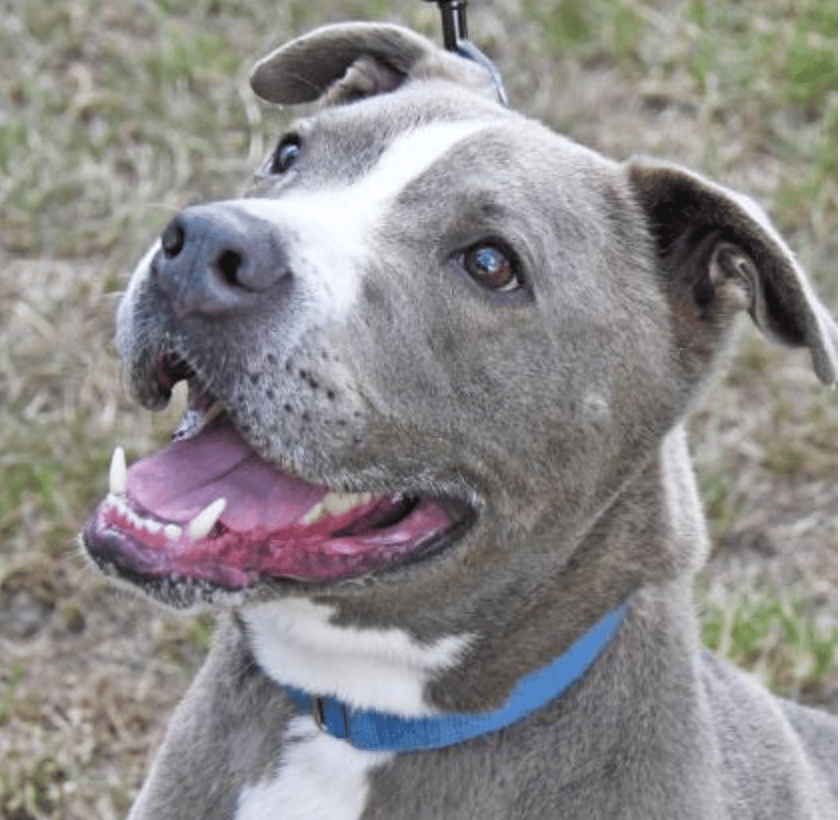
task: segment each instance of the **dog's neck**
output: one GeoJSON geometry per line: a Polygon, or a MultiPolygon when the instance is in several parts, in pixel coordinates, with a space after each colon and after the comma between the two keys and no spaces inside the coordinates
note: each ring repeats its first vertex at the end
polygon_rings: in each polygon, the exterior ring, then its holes
{"type": "Polygon", "coordinates": [[[286,686],[286,694],[304,714],[311,715],[319,728],[336,739],[347,741],[356,748],[368,751],[404,752],[445,748],[500,731],[518,723],[560,697],[582,678],[615,638],[626,617],[627,607],[622,605],[607,613],[570,647],[550,663],[520,679],[502,708],[478,713],[446,713],[429,717],[409,718],[374,710],[358,710],[335,698],[317,696],[286,686]]]}

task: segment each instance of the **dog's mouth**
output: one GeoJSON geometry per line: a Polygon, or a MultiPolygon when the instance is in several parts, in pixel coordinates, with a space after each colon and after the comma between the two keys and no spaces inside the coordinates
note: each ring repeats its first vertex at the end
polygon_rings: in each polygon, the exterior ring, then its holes
{"type": "MultiPolygon", "coordinates": [[[[442,547],[469,524],[470,506],[457,500],[391,493],[342,493],[286,473],[261,458],[244,439],[218,401],[190,380],[190,403],[170,445],[126,468],[121,449],[116,451],[112,460],[109,491],[83,532],[83,541],[92,558],[105,570],[139,583],[194,581],[205,589],[243,590],[264,579],[328,582],[357,577],[424,556],[442,547]]],[[[169,393],[178,374],[188,379],[192,371],[164,356],[158,363],[160,388],[169,393]]]]}

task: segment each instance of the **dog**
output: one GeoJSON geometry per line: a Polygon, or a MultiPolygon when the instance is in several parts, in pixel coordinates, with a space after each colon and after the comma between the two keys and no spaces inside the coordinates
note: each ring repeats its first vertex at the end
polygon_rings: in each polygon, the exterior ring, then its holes
{"type": "Polygon", "coordinates": [[[830,716],[772,696],[749,676],[700,649],[691,580],[705,558],[708,540],[681,421],[722,358],[736,315],[745,310],[768,338],[808,349],[818,378],[835,381],[837,328],[782,239],[755,202],[682,168],[649,159],[615,163],[502,106],[485,68],[398,26],[359,23],[325,26],[280,48],[256,65],[251,84],[261,98],[277,104],[319,103],[284,135],[242,198],[188,207],[175,216],[136,268],[117,313],[117,343],[134,397],[151,410],[166,406],[176,382],[188,382],[188,406],[170,445],[127,469],[121,449],[113,455],[109,492],[82,533],[85,550],[101,570],[171,608],[219,612],[213,649],[173,717],[130,820],[512,819],[836,818],[837,726],[830,716]]]}

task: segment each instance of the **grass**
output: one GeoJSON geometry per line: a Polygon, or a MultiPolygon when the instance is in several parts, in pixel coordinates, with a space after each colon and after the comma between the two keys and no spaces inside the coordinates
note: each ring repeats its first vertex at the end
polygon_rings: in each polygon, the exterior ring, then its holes
{"type": "MultiPolygon", "coordinates": [[[[0,486],[0,816],[7,820],[114,818],[123,816],[174,703],[206,650],[212,629],[207,620],[178,621],[103,585],[77,557],[74,536],[105,488],[108,459],[115,443],[129,443],[129,459],[160,445],[177,422],[178,405],[155,417],[137,410],[119,389],[120,373],[112,343],[114,307],[131,267],[174,209],[192,201],[229,196],[238,191],[281,129],[284,116],[255,102],[246,85],[250,63],[281,42],[325,21],[360,18],[403,21],[438,39],[438,9],[418,0],[334,0],[324,3],[247,0],[19,0],[8,7],[0,35],[0,486]]],[[[469,4],[471,34],[499,64],[514,104],[616,159],[643,152],[668,156],[754,195],[768,209],[827,299],[837,294],[837,8],[825,0],[754,0],[729,4],[692,0],[486,0],[469,4]]],[[[815,383],[804,355],[770,347],[749,328],[734,357],[730,373],[698,408],[690,428],[714,546],[712,566],[700,584],[706,644],[761,674],[776,691],[829,705],[836,695],[836,398],[815,383]]]]}
{"type": "Polygon", "coordinates": [[[836,680],[838,631],[836,624],[818,624],[811,617],[801,591],[758,589],[732,597],[724,607],[707,600],[704,606],[702,636],[704,646],[758,675],[771,690],[782,697],[821,701],[831,697],[836,680]]]}

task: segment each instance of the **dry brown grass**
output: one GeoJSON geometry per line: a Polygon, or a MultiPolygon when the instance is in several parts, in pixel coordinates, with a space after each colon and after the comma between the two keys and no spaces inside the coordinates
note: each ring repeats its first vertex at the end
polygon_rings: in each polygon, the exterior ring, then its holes
{"type": "MultiPolygon", "coordinates": [[[[182,621],[104,586],[78,557],[74,536],[104,489],[108,458],[116,442],[127,444],[129,459],[160,445],[176,422],[177,408],[153,417],[126,402],[111,341],[114,305],[133,261],[175,206],[236,191],[280,127],[280,117],[256,105],[245,85],[250,60],[309,26],[340,18],[399,19],[438,37],[436,12],[418,0],[335,0],[329,3],[198,0],[73,0],[52,4],[31,0],[6,0],[0,37],[0,592],[0,814],[5,820],[111,818],[123,816],[172,706],[202,657],[210,630],[206,620],[182,621]]],[[[639,152],[666,155],[752,193],[769,208],[828,298],[836,296],[836,5],[818,0],[758,0],[741,4],[623,0],[473,0],[471,32],[499,62],[515,104],[617,159],[639,152]]],[[[702,589],[708,610],[706,638],[784,691],[826,703],[836,698],[836,397],[815,383],[804,354],[770,348],[748,328],[730,375],[699,409],[691,428],[717,552],[702,589]]]]}

